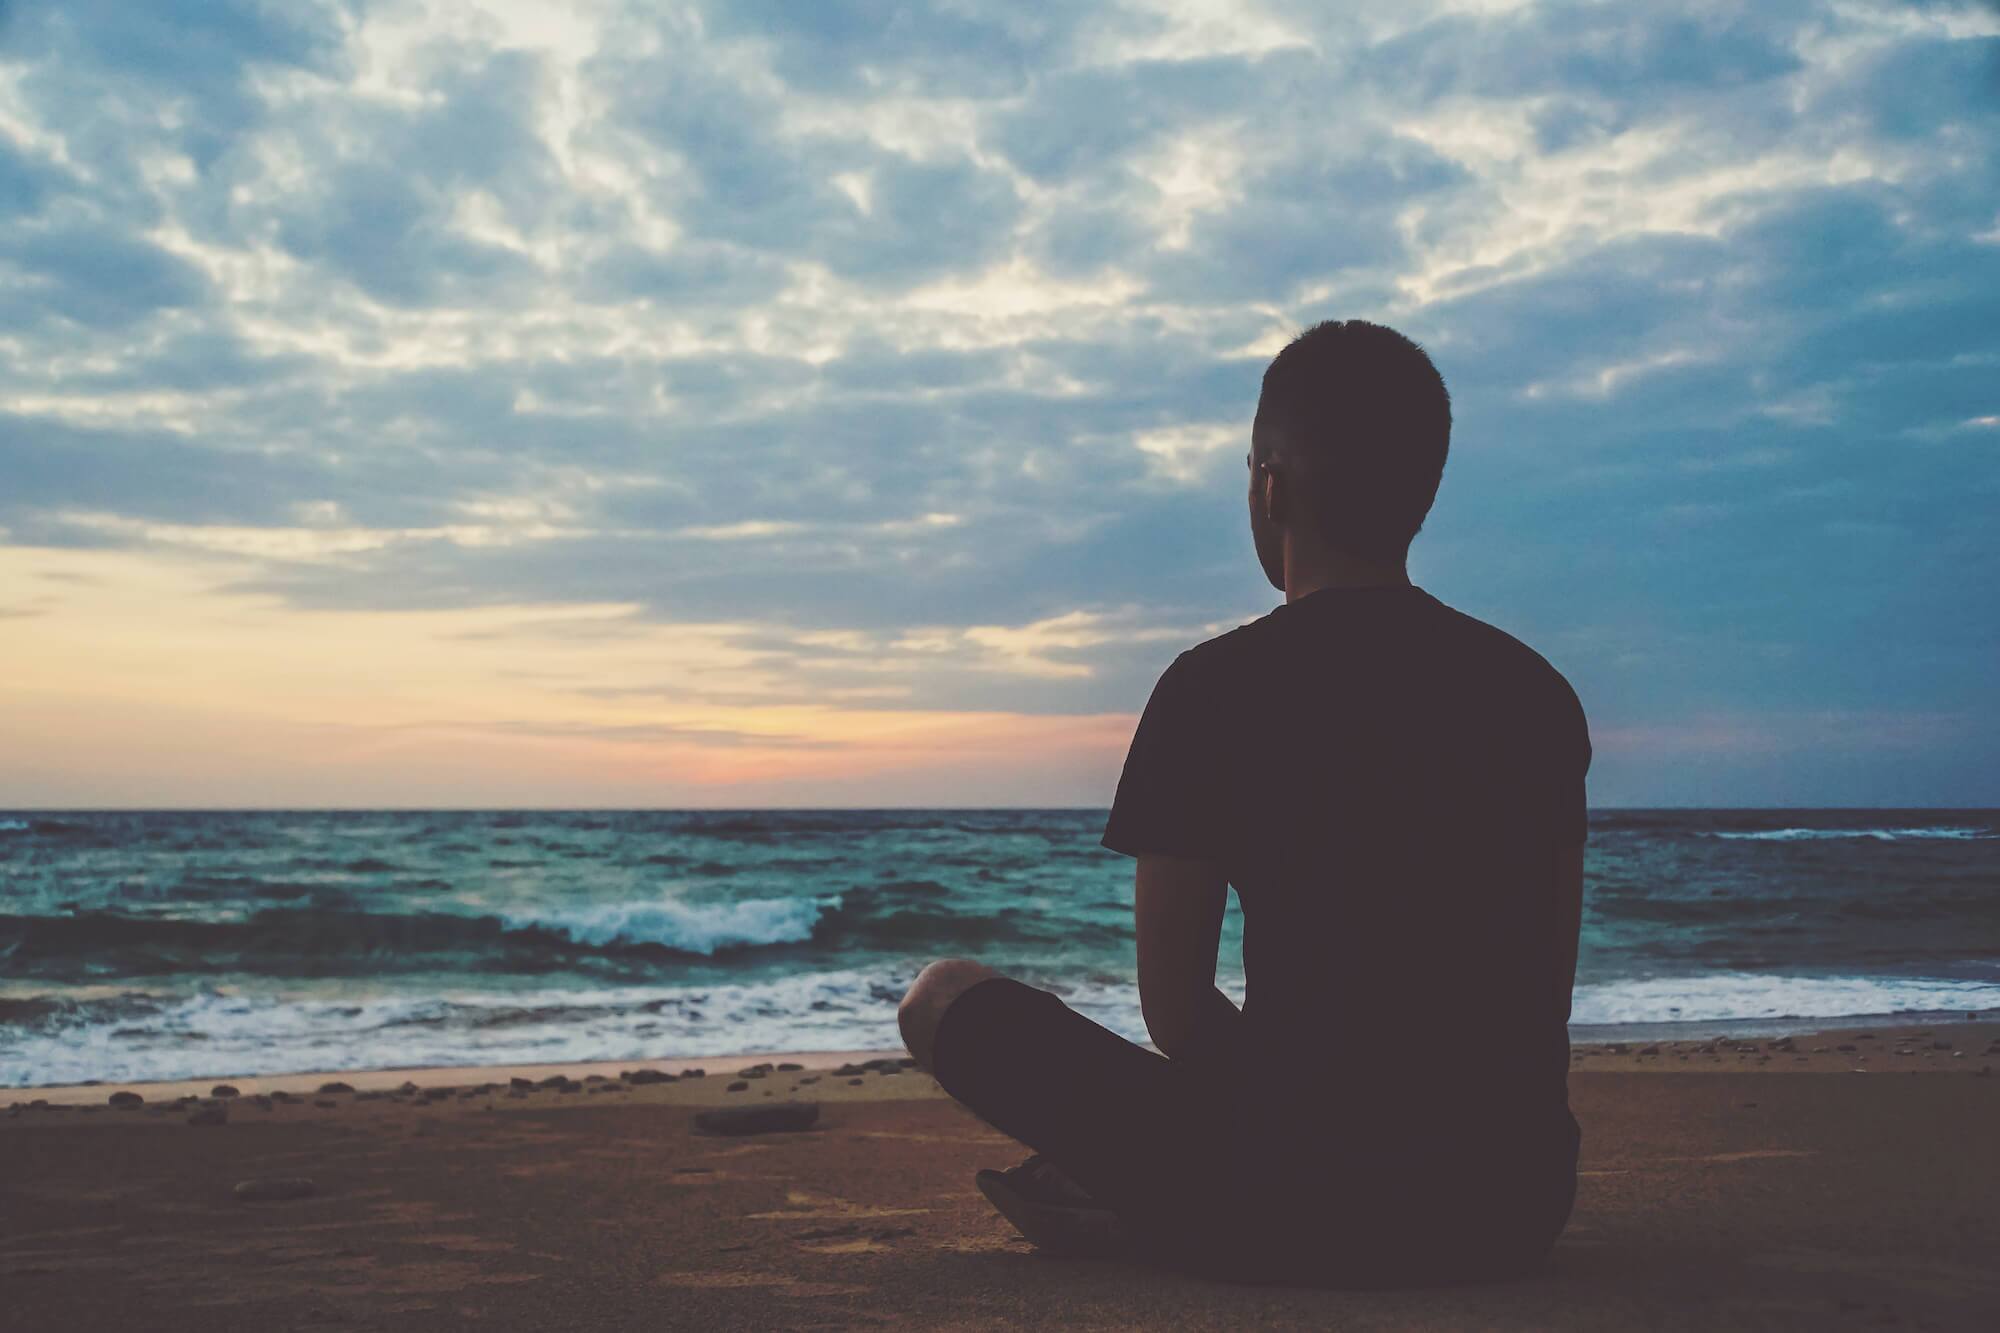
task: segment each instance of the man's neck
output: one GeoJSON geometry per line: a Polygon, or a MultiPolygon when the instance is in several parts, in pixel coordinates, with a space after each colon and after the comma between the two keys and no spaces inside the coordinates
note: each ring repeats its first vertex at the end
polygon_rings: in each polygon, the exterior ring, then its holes
{"type": "Polygon", "coordinates": [[[1286,552],[1285,586],[1286,600],[1289,604],[1322,589],[1410,586],[1406,562],[1374,562],[1329,547],[1305,552],[1295,545],[1288,544],[1286,552]]]}

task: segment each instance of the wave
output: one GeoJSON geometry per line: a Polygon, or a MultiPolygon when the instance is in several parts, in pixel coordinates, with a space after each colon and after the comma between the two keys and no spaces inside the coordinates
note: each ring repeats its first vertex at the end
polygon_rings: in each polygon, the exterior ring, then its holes
{"type": "MultiPolygon", "coordinates": [[[[56,994],[17,998],[0,1025],[0,1086],[242,1076],[288,1072],[597,1060],[628,1061],[780,1051],[896,1049],[896,1005],[916,970],[909,965],[807,971],[727,984],[549,988],[501,993],[435,992],[424,986],[331,999],[268,988],[216,988],[182,996],[139,992],[75,1002],[56,994]]],[[[2000,1009],[2000,983],[1919,977],[1803,976],[1720,973],[1697,977],[1624,980],[1578,986],[1571,1022],[1581,1040],[1594,1028],[1698,1024],[1747,1034],[1788,1030],[1797,1020],[1826,1021],[2000,1009]]],[[[1099,974],[1064,980],[1024,974],[1096,1022],[1135,1041],[1146,1039],[1135,986],[1126,978],[1099,974]]],[[[1242,978],[1224,974],[1217,982],[1240,1004],[1242,978]]],[[[1394,997],[1385,997],[1385,1021],[1395,1013],[1394,997]]]]}
{"type": "Polygon", "coordinates": [[[1682,977],[1630,979],[1575,986],[1571,1023],[1581,1026],[1655,1024],[1678,1022],[1741,1022],[1765,1019],[1822,1019],[1924,1012],[1967,1011],[2000,1007],[2000,983],[1974,980],[1854,976],[1811,977],[1748,973],[1717,973],[1682,977]]]}
{"type": "Polygon", "coordinates": [[[909,971],[845,969],[723,985],[552,989],[505,993],[382,993],[335,1001],[260,990],[215,989],[181,997],[133,996],[100,1005],[55,1005],[36,1021],[0,1028],[0,1087],[238,1076],[305,1071],[703,1057],[748,1051],[890,1049],[899,1045],[894,1006],[913,976],[909,971]]]}
{"type": "Polygon", "coordinates": [[[615,904],[564,911],[548,911],[504,917],[509,930],[554,930],[578,944],[592,947],[654,945],[675,951],[709,956],[726,949],[809,941],[823,914],[842,905],[839,894],[820,898],[754,899],[696,905],[670,899],[655,903],[615,904]]]}
{"type": "Polygon", "coordinates": [[[89,832],[88,825],[50,818],[23,819],[10,817],[0,820],[0,833],[30,833],[48,836],[79,835],[89,832]]]}
{"type": "Polygon", "coordinates": [[[1796,841],[1834,839],[1865,839],[1884,841],[1939,839],[1946,840],[1989,840],[2000,836],[1986,828],[1932,827],[1827,829],[1805,828],[1787,828],[1747,831],[1700,831],[1697,836],[1734,840],[1763,841],[1796,841]]]}
{"type": "Polygon", "coordinates": [[[978,895],[933,879],[910,878],[827,888],[817,894],[733,899],[662,897],[604,903],[496,904],[485,913],[433,909],[432,880],[399,886],[399,895],[371,902],[339,885],[278,884],[243,876],[187,878],[173,884],[129,886],[118,908],[55,901],[41,913],[0,914],[0,961],[10,973],[65,980],[242,972],[265,976],[362,976],[434,970],[529,974],[577,970],[597,976],[644,973],[698,958],[738,963],[781,962],[807,948],[822,956],[988,951],[1009,946],[1031,952],[1127,947],[1132,936],[1125,913],[1076,913],[978,895]]]}
{"type": "Polygon", "coordinates": [[[577,968],[598,971],[648,967],[648,959],[703,958],[744,950],[789,948],[808,942],[835,900],[779,900],[694,905],[667,902],[504,917],[441,912],[375,913],[328,906],[274,907],[219,921],[93,910],[47,916],[0,916],[0,959],[13,976],[148,976],[245,972],[270,976],[352,976],[389,975],[440,969],[529,974],[577,968]]]}

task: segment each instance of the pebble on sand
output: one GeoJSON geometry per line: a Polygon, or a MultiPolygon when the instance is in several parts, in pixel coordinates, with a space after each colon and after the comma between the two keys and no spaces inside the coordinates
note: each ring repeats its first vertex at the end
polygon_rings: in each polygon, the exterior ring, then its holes
{"type": "Polygon", "coordinates": [[[108,1104],[113,1107],[121,1109],[135,1109],[143,1104],[144,1099],[140,1094],[127,1090],[120,1090],[109,1095],[108,1104]]]}
{"type": "Polygon", "coordinates": [[[318,1191],[315,1182],[309,1177],[276,1177],[245,1180],[234,1186],[233,1193],[238,1200],[245,1202],[281,1201],[311,1196],[318,1191]]]}
{"type": "Polygon", "coordinates": [[[768,1106],[756,1105],[715,1108],[698,1112],[694,1122],[697,1130],[713,1134],[737,1135],[806,1130],[818,1120],[820,1106],[815,1102],[784,1101],[768,1106]]]}
{"type": "Polygon", "coordinates": [[[804,1066],[799,1063],[779,1063],[775,1067],[778,1072],[795,1072],[804,1070],[804,1066]]]}
{"type": "Polygon", "coordinates": [[[239,1089],[231,1085],[225,1084],[219,1084],[211,1088],[211,1096],[218,1098],[232,1098],[240,1096],[239,1089]]]}
{"type": "Polygon", "coordinates": [[[749,1085],[747,1081],[740,1080],[729,1083],[725,1089],[726,1092],[737,1092],[747,1090],[749,1085]]]}
{"type": "Polygon", "coordinates": [[[510,1088],[516,1091],[525,1091],[533,1089],[536,1085],[532,1080],[518,1076],[510,1077],[509,1084],[510,1088]]]}
{"type": "Polygon", "coordinates": [[[323,1084],[317,1089],[319,1096],[349,1093],[354,1091],[352,1086],[344,1082],[335,1081],[323,1084]]]}

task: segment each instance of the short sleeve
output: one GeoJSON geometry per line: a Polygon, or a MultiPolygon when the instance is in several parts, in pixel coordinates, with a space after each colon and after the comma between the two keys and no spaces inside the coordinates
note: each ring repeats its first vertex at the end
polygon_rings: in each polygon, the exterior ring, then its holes
{"type": "Polygon", "coordinates": [[[1586,777],[1593,756],[1586,718],[1580,702],[1567,681],[1558,677],[1559,687],[1555,715],[1552,787],[1553,803],[1551,817],[1556,840],[1563,845],[1582,843],[1588,838],[1588,816],[1586,777]]]}
{"type": "Polygon", "coordinates": [[[1133,856],[1149,853],[1205,859],[1225,858],[1234,846],[1220,698],[1187,653],[1181,654],[1160,677],[1141,716],[1119,780],[1114,801],[1101,842],[1106,848],[1133,856]]]}

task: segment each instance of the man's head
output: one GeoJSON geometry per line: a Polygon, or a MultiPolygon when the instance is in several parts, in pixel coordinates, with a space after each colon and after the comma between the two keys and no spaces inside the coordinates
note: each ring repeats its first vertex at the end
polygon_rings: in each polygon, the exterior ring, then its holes
{"type": "Polygon", "coordinates": [[[1278,354],[1266,371],[1252,433],[1250,492],[1251,525],[1260,561],[1274,586],[1284,589],[1284,544],[1286,530],[1370,562],[1400,567],[1435,498],[1447,454],[1451,419],[1449,393],[1423,348],[1392,329],[1357,320],[1323,322],[1304,331],[1278,354]]]}

